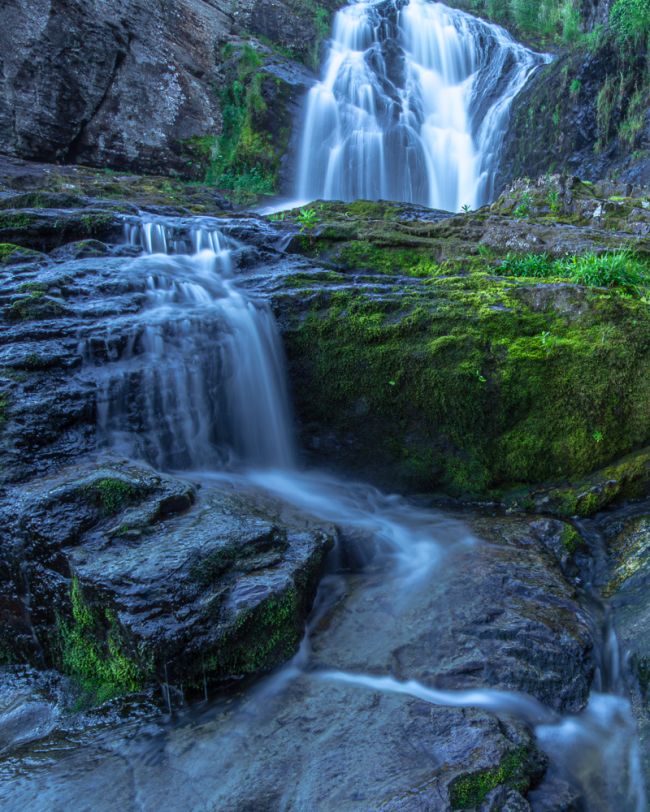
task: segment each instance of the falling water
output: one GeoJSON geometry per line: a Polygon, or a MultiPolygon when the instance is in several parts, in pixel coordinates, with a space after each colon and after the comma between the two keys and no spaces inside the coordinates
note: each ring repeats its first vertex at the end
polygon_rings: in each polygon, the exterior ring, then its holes
{"type": "Polygon", "coordinates": [[[333,37],[322,80],[309,92],[300,156],[297,191],[300,200],[329,199],[390,199],[417,203],[454,212],[466,205],[476,209],[494,196],[494,180],[511,104],[535,68],[550,58],[534,53],[512,39],[504,29],[429,0],[368,0],[350,4],[336,14],[333,37]]]}
{"type": "Polygon", "coordinates": [[[282,468],[292,466],[293,446],[283,364],[283,351],[269,307],[253,303],[236,285],[231,259],[232,244],[214,228],[192,227],[188,244],[176,238],[164,223],[146,222],[127,226],[128,240],[142,247],[144,254],[125,267],[126,283],[142,289],[142,306],[138,311],[110,320],[103,335],[87,337],[82,344],[82,354],[98,385],[97,405],[99,429],[105,443],[127,454],[144,458],[160,468],[221,468],[227,460],[282,468]]]}

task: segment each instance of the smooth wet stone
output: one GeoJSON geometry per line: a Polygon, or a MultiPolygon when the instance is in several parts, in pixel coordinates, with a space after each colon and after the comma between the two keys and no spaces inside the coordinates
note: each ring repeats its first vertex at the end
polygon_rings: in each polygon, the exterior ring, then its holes
{"type": "Polygon", "coordinates": [[[604,590],[611,603],[614,622],[621,646],[629,659],[634,683],[632,687],[633,708],[638,722],[643,764],[646,775],[650,775],[650,604],[648,597],[650,586],[650,512],[642,507],[636,509],[632,506],[623,515],[609,520],[604,516],[604,536],[609,559],[608,581],[604,590]]]}
{"type": "MultiPolygon", "coordinates": [[[[376,564],[327,581],[337,599],[320,613],[311,637],[313,653],[305,674],[281,673],[244,695],[182,713],[172,725],[130,728],[115,726],[98,737],[89,730],[81,746],[51,743],[49,767],[21,776],[9,765],[0,768],[12,782],[12,800],[45,810],[47,800],[55,795],[59,801],[86,796],[92,786],[105,788],[95,801],[96,812],[119,803],[125,811],[153,812],[162,805],[190,810],[217,808],[221,810],[352,810],[387,809],[396,812],[437,812],[466,808],[489,810],[576,810],[577,793],[557,778],[547,786],[543,781],[547,760],[537,751],[531,731],[519,721],[473,708],[435,706],[421,700],[325,678],[323,672],[335,670],[417,680],[433,688],[501,688],[527,692],[561,711],[580,709],[587,694],[591,669],[589,627],[572,586],[563,579],[559,566],[540,538],[539,521],[483,518],[433,524],[445,552],[423,580],[412,580],[376,564]]],[[[360,536],[350,542],[355,546],[372,543],[360,536]]],[[[349,561],[360,560],[351,549],[349,561]]]]}
{"type": "Polygon", "coordinates": [[[61,471],[58,476],[13,489],[2,507],[2,521],[11,543],[5,545],[0,563],[3,596],[0,607],[3,650],[12,658],[25,658],[40,664],[54,664],[75,676],[97,698],[137,690],[157,680],[175,693],[203,689],[205,683],[266,671],[289,658],[298,644],[327,550],[333,543],[333,532],[259,494],[236,491],[226,483],[205,486],[198,493],[189,482],[158,474],[148,468],[128,463],[109,462],[61,471]]]}

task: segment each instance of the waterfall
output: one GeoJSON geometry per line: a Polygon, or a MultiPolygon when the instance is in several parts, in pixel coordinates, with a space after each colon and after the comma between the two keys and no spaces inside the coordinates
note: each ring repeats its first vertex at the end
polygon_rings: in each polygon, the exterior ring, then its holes
{"type": "Polygon", "coordinates": [[[232,244],[217,229],[193,225],[187,240],[175,238],[171,227],[157,221],[126,225],[128,241],[143,248],[143,255],[125,266],[123,283],[140,292],[139,310],[108,319],[104,335],[92,335],[82,342],[81,353],[98,384],[97,407],[99,432],[105,444],[127,455],[140,457],[161,468],[215,468],[230,462],[285,468],[293,463],[293,441],[285,380],[283,351],[273,316],[268,307],[253,303],[235,283],[231,259],[232,244]]]}
{"type": "Polygon", "coordinates": [[[367,0],[350,4],[338,12],[322,80],[309,92],[299,161],[297,195],[302,200],[327,199],[385,199],[412,202],[456,212],[464,206],[476,208],[492,199],[500,146],[508,120],[510,105],[536,67],[551,58],[534,53],[512,39],[504,29],[429,0],[367,0]]]}

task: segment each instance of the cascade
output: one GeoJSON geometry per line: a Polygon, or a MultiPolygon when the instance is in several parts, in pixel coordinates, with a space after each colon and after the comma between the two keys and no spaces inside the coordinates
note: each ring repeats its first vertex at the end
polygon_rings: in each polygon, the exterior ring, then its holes
{"type": "Polygon", "coordinates": [[[503,29],[437,2],[425,0],[364,0],[350,4],[338,12],[322,80],[313,87],[308,95],[298,168],[297,195],[302,200],[327,199],[388,199],[422,204],[455,212],[466,206],[477,208],[492,199],[500,145],[507,123],[511,104],[535,68],[551,58],[533,52],[517,42],[503,29]]]}
{"type": "Polygon", "coordinates": [[[215,468],[231,462],[286,468],[292,464],[293,448],[283,366],[283,351],[269,307],[252,302],[236,285],[231,258],[234,243],[213,227],[193,225],[186,240],[180,237],[164,222],[149,221],[126,225],[127,240],[142,249],[144,254],[124,267],[125,284],[142,288],[142,309],[108,322],[104,336],[92,336],[83,341],[81,352],[98,385],[97,404],[99,431],[106,445],[164,468],[215,468]]]}

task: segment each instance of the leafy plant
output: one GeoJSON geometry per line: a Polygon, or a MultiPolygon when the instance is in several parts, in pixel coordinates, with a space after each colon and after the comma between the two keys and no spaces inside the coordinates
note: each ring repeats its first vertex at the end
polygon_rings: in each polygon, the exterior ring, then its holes
{"type": "Polygon", "coordinates": [[[603,287],[615,289],[627,295],[640,296],[640,288],[650,282],[650,276],[647,266],[628,251],[620,251],[598,256],[592,253],[553,260],[545,254],[507,255],[501,266],[504,273],[519,277],[542,278],[566,278],[577,284],[594,287],[603,287]]]}
{"type": "Polygon", "coordinates": [[[650,35],[650,4],[645,0],[616,0],[610,11],[610,25],[620,43],[626,45],[630,43],[638,44],[650,35]]]}
{"type": "Polygon", "coordinates": [[[303,208],[297,217],[297,221],[300,226],[300,233],[304,234],[305,233],[313,230],[317,224],[318,220],[318,216],[316,210],[313,208],[303,208]]]}
{"type": "Polygon", "coordinates": [[[518,218],[522,218],[527,217],[530,213],[530,209],[532,198],[529,192],[524,192],[521,197],[520,201],[514,210],[514,216],[518,218]]]}
{"type": "Polygon", "coordinates": [[[554,189],[550,190],[547,196],[547,202],[552,213],[558,213],[561,208],[560,196],[558,190],[554,189]]]}

